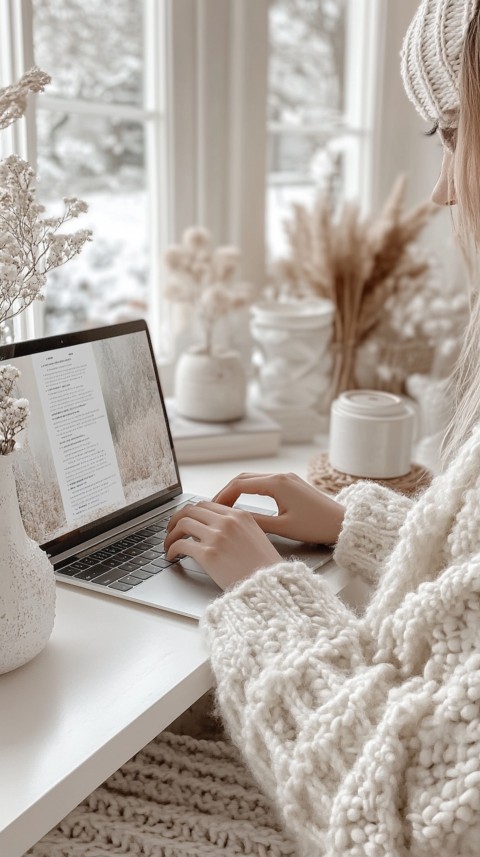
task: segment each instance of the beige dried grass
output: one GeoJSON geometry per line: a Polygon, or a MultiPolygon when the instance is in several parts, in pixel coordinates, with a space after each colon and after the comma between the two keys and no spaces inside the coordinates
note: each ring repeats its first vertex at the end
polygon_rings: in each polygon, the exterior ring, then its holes
{"type": "Polygon", "coordinates": [[[289,257],[277,263],[277,269],[288,282],[291,292],[299,296],[308,293],[332,300],[336,308],[334,323],[333,347],[336,359],[332,384],[332,396],[355,386],[355,358],[357,346],[379,325],[386,299],[398,289],[401,277],[406,275],[421,280],[428,272],[428,263],[417,263],[407,251],[437,209],[431,202],[422,203],[405,214],[406,176],[399,176],[383,208],[377,217],[362,217],[359,206],[354,202],[345,202],[336,218],[334,214],[332,202],[327,194],[319,193],[311,211],[301,204],[294,204],[292,218],[285,226],[289,249],[289,257]]]}

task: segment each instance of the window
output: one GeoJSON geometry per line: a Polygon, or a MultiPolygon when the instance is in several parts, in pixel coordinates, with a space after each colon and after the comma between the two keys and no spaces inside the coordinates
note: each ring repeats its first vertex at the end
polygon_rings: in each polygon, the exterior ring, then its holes
{"type": "Polygon", "coordinates": [[[270,45],[268,113],[267,230],[267,247],[271,258],[282,254],[286,246],[282,221],[289,216],[292,201],[310,206],[317,190],[321,188],[332,194],[334,200],[355,196],[367,205],[368,190],[365,186],[371,140],[369,136],[369,97],[372,80],[372,44],[375,40],[374,3],[369,0],[272,0],[270,7],[270,45]]]}
{"type": "Polygon", "coordinates": [[[11,142],[37,169],[39,197],[49,210],[65,196],[78,196],[89,204],[89,212],[71,228],[92,228],[95,238],[76,259],[49,274],[44,305],[36,304],[27,321],[27,333],[39,335],[131,318],[156,316],[158,334],[158,248],[165,245],[166,221],[166,120],[165,97],[166,55],[166,0],[116,0],[114,16],[94,0],[27,0],[17,5],[0,0],[0,22],[7,51],[2,67],[2,82],[9,83],[35,62],[52,76],[52,82],[28,111],[26,124],[11,142]]]}
{"type": "Polygon", "coordinates": [[[121,311],[127,316],[136,305],[143,309],[147,305],[146,282],[147,258],[145,219],[146,210],[143,87],[143,11],[141,3],[135,6],[124,0],[116,4],[114,25],[100,4],[76,0],[54,4],[44,0],[33,0],[33,37],[35,63],[52,75],[52,83],[37,103],[37,169],[39,195],[47,206],[67,195],[86,199],[90,213],[81,220],[93,230],[96,239],[67,268],[54,270],[49,277],[44,319],[46,334],[111,320],[121,311]]]}
{"type": "MultiPolygon", "coordinates": [[[[45,334],[146,315],[150,312],[151,286],[148,279],[152,249],[147,214],[151,207],[147,192],[153,189],[148,152],[149,135],[160,158],[163,146],[165,119],[161,104],[152,104],[147,53],[151,47],[156,56],[166,56],[159,39],[163,28],[157,29],[155,46],[150,45],[146,30],[154,32],[147,17],[152,11],[149,3],[116,0],[114,16],[94,0],[67,0],[53,4],[47,0],[32,0],[34,62],[52,75],[52,83],[37,101],[37,167],[40,196],[46,205],[67,195],[80,197],[88,203],[89,211],[81,225],[93,229],[94,239],[65,269],[58,268],[49,275],[44,316],[45,334]]],[[[164,14],[164,4],[160,1],[157,14],[164,14]]]]}
{"type": "Polygon", "coordinates": [[[0,142],[38,166],[41,193],[50,199],[76,194],[90,203],[89,216],[95,239],[75,263],[49,277],[46,305],[37,303],[21,316],[15,335],[32,336],[62,328],[112,320],[128,313],[147,315],[158,357],[163,360],[176,354],[177,327],[162,296],[162,250],[169,241],[178,241],[185,227],[198,223],[209,227],[217,243],[236,243],[242,250],[242,277],[259,288],[263,283],[265,97],[269,0],[244,3],[237,0],[117,0],[114,15],[94,0],[24,0],[20,3],[0,0],[0,85],[11,83],[36,61],[52,74],[53,83],[29,108],[26,122],[16,123],[14,140],[4,135],[0,142]]]}
{"type": "MultiPolygon", "coordinates": [[[[282,240],[281,222],[293,198],[308,201],[321,180],[329,182],[336,195],[360,196],[365,203],[371,183],[372,137],[368,101],[377,53],[376,22],[382,0],[115,0],[114,13],[94,0],[0,0],[0,85],[11,83],[35,62],[52,75],[53,82],[29,109],[26,122],[17,123],[11,136],[2,135],[6,151],[16,151],[38,168],[40,197],[47,203],[76,194],[91,207],[78,226],[91,226],[95,238],[75,261],[49,275],[46,304],[37,303],[20,318],[18,336],[30,336],[142,315],[148,319],[158,357],[170,357],[185,344],[162,297],[162,250],[169,241],[178,241],[184,228],[198,222],[211,230],[216,243],[236,243],[242,254],[241,277],[260,292],[265,282],[265,250],[278,253],[282,240]]],[[[243,323],[236,331],[235,347],[248,338],[243,323]]]]}

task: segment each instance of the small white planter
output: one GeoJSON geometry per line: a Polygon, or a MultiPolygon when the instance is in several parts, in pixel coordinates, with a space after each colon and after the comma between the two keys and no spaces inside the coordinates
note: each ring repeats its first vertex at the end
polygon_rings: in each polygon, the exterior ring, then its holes
{"type": "Polygon", "coordinates": [[[55,578],[52,564],[40,546],[26,535],[20,513],[12,465],[12,457],[22,452],[14,452],[0,456],[0,675],[23,665],[41,652],[47,643],[52,631],[55,617],[55,578]]]}
{"type": "Polygon", "coordinates": [[[274,416],[284,428],[283,439],[289,441],[308,441],[318,429],[318,415],[328,411],[327,395],[330,387],[333,360],[330,351],[335,308],[332,301],[321,299],[303,299],[295,301],[278,302],[272,301],[253,304],[251,308],[251,332],[256,344],[255,359],[258,383],[258,404],[274,416]]]}
{"type": "Polygon", "coordinates": [[[182,354],[178,361],[175,374],[175,400],[177,412],[184,417],[195,420],[213,422],[233,421],[244,417],[246,408],[246,380],[245,371],[240,355],[233,351],[210,354],[203,353],[200,349],[196,351],[192,349],[182,354]]]}

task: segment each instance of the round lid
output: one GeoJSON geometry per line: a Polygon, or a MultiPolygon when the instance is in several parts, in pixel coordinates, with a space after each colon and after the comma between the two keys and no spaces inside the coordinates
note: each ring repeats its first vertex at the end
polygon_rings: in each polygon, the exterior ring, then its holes
{"type": "Polygon", "coordinates": [[[354,390],[342,393],[336,401],[343,412],[352,415],[368,417],[392,417],[404,415],[410,410],[402,398],[396,394],[374,390],[354,390]]]}
{"type": "Polygon", "coordinates": [[[260,301],[251,305],[250,311],[257,323],[273,324],[277,326],[292,325],[302,327],[316,326],[318,324],[330,324],[334,316],[335,306],[331,300],[324,298],[305,299],[260,301]]]}

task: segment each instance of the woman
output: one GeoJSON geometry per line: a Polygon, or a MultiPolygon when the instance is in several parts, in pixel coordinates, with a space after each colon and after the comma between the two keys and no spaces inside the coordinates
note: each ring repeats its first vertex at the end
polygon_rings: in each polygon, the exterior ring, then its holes
{"type": "MultiPolygon", "coordinates": [[[[185,508],[174,518],[166,541],[169,559],[182,552],[197,559],[226,592],[208,610],[201,625],[208,638],[216,681],[218,712],[258,782],[272,800],[302,855],[478,855],[480,851],[480,427],[478,423],[480,392],[480,361],[477,356],[480,315],[477,301],[457,377],[459,404],[449,435],[445,470],[415,502],[374,484],[359,483],[342,491],[334,502],[292,475],[270,477],[244,473],[219,492],[214,502],[185,508]],[[377,586],[363,616],[354,616],[302,562],[283,563],[263,532],[273,531],[297,539],[335,544],[335,559],[377,586]],[[229,509],[241,493],[267,494],[276,500],[280,514],[273,519],[229,509]]],[[[442,173],[432,196],[438,204],[459,204],[460,225],[476,245],[480,240],[480,10],[475,0],[423,0],[405,40],[401,66],[408,95],[424,118],[435,125],[444,147],[442,173]]]]}

